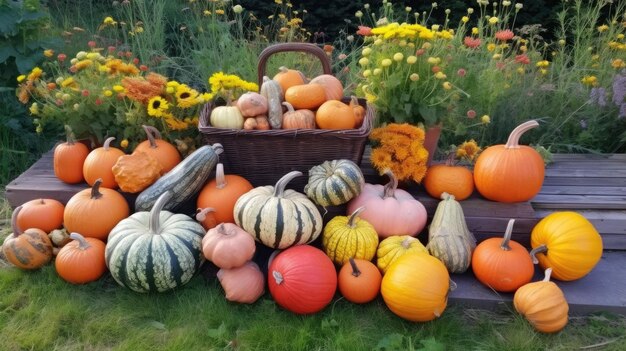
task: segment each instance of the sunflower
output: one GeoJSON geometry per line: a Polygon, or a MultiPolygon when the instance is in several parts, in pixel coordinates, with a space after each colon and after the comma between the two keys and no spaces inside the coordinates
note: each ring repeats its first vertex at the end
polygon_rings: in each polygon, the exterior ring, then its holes
{"type": "Polygon", "coordinates": [[[169,105],[167,101],[160,96],[154,96],[156,97],[151,98],[148,103],[148,114],[149,116],[158,117],[163,117],[168,109],[169,105]]]}
{"type": "Polygon", "coordinates": [[[175,92],[177,102],[177,106],[184,109],[189,108],[195,106],[198,102],[199,93],[195,90],[191,88],[184,84],[180,84],[176,89],[176,94],[175,92]]]}

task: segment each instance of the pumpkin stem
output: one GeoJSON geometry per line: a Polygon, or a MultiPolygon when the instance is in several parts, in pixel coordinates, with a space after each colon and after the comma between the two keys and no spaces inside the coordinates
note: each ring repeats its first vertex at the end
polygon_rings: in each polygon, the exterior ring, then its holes
{"type": "Polygon", "coordinates": [[[218,234],[227,236],[233,234],[227,230],[224,223],[220,223],[217,227],[216,229],[217,229],[218,234]]]}
{"type": "Polygon", "coordinates": [[[447,154],[445,164],[447,166],[455,166],[456,164],[456,152],[453,150],[452,150],[447,154]]]}
{"type": "Polygon", "coordinates": [[[90,198],[93,199],[98,199],[102,197],[103,195],[99,190],[101,185],[103,181],[102,178],[98,178],[94,183],[91,189],[91,194],[90,198]]]}
{"type": "Polygon", "coordinates": [[[455,200],[455,196],[446,192],[443,192],[440,196],[441,199],[445,201],[451,200],[455,200]]]}
{"type": "Polygon", "coordinates": [[[291,103],[284,101],[286,102],[282,102],[282,105],[286,106],[288,110],[286,113],[291,112],[295,112],[293,105],[291,103]]]}
{"type": "Polygon", "coordinates": [[[384,186],[383,199],[390,197],[394,197],[395,195],[395,191],[397,188],[398,184],[398,180],[397,178],[390,169],[386,169],[383,174],[388,176],[391,180],[384,186]]]}
{"type": "Polygon", "coordinates": [[[84,250],[85,250],[91,247],[91,246],[88,242],[81,234],[74,232],[72,232],[69,236],[71,239],[76,240],[79,242],[79,249],[84,250]]]}
{"type": "Polygon", "coordinates": [[[545,276],[543,280],[545,282],[551,281],[550,280],[552,272],[552,268],[550,267],[545,270],[545,276]]]}
{"type": "Polygon", "coordinates": [[[349,262],[350,264],[352,269],[352,273],[351,274],[356,277],[359,277],[361,274],[362,273],[358,268],[356,264],[356,263],[352,257],[349,258],[349,262]]]}
{"type": "Polygon", "coordinates": [[[449,291],[453,291],[457,289],[458,285],[451,279],[449,277],[449,291]]]}
{"type": "Polygon", "coordinates": [[[278,182],[276,183],[274,191],[273,196],[276,197],[282,198],[287,184],[296,177],[303,175],[303,173],[299,171],[292,171],[287,174],[278,180],[278,182]]]}
{"type": "Polygon", "coordinates": [[[507,227],[500,247],[502,250],[509,251],[511,250],[509,243],[511,239],[513,227],[515,221],[514,219],[510,219],[507,225],[507,227]]]}
{"type": "Polygon", "coordinates": [[[197,221],[202,222],[206,219],[207,214],[210,212],[215,212],[215,209],[213,208],[205,208],[203,209],[199,208],[198,207],[197,212],[195,217],[197,221]]]}
{"type": "Polygon", "coordinates": [[[162,137],[158,129],[152,126],[146,125],[141,125],[144,130],[146,134],[150,144],[151,149],[152,148],[157,148],[156,139],[162,139],[162,137]]]}
{"type": "Polygon", "coordinates": [[[401,245],[403,248],[408,249],[410,248],[411,242],[413,238],[409,236],[408,236],[402,241],[401,245]]]}
{"type": "Polygon", "coordinates": [[[70,126],[69,125],[65,125],[64,128],[65,128],[66,136],[66,140],[67,144],[72,145],[74,145],[76,141],[72,130],[70,126]]]}
{"type": "Polygon", "coordinates": [[[284,281],[284,279],[280,272],[274,271],[272,271],[272,275],[275,280],[276,284],[279,285],[284,281]]]}
{"type": "Polygon", "coordinates": [[[113,137],[110,137],[106,139],[103,145],[104,150],[107,151],[108,151],[110,147],[110,143],[117,138],[113,137]]]}
{"type": "Polygon", "coordinates": [[[353,229],[356,227],[356,223],[355,222],[359,214],[365,210],[365,206],[360,206],[362,207],[357,208],[350,216],[346,225],[352,229],[353,229]]]}
{"type": "Polygon", "coordinates": [[[359,106],[360,106],[358,99],[355,95],[351,95],[350,100],[351,98],[350,104],[352,107],[359,106]]]}
{"type": "Polygon", "coordinates": [[[548,250],[549,249],[545,246],[547,245],[541,245],[531,250],[530,254],[533,262],[535,264],[539,263],[539,262],[536,256],[539,253],[546,253],[548,250]]]}
{"type": "Polygon", "coordinates": [[[160,213],[165,204],[170,200],[172,196],[172,192],[168,190],[161,195],[159,197],[155,203],[150,211],[149,218],[149,228],[148,226],[149,233],[155,234],[159,234],[160,230],[160,213]]]}
{"type": "Polygon", "coordinates": [[[519,148],[519,140],[522,134],[531,129],[540,125],[536,120],[530,120],[516,127],[511,133],[509,137],[505,146],[506,149],[513,148],[519,148]]]}
{"type": "Polygon", "coordinates": [[[211,147],[217,155],[220,155],[224,150],[222,144],[218,143],[216,143],[211,146],[211,147]]]}
{"type": "Polygon", "coordinates": [[[218,189],[222,189],[227,186],[226,178],[225,177],[223,165],[222,163],[218,163],[216,167],[216,188],[218,189]]]}
{"type": "Polygon", "coordinates": [[[18,215],[21,210],[22,210],[22,206],[18,206],[14,211],[12,215],[11,222],[12,229],[13,233],[13,237],[17,237],[23,233],[21,229],[19,227],[17,221],[18,215]]]}
{"type": "Polygon", "coordinates": [[[290,70],[285,66],[280,66],[279,69],[280,73],[286,73],[290,70]]]}

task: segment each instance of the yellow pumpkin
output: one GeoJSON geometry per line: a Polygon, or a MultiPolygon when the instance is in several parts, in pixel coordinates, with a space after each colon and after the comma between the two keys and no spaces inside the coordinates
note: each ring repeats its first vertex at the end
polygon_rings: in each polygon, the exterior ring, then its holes
{"type": "Polygon", "coordinates": [[[516,291],[514,297],[514,308],[521,314],[540,332],[549,333],[557,332],[564,328],[568,321],[568,316],[569,306],[563,293],[559,287],[553,282],[549,281],[552,270],[548,268],[545,273],[545,277],[543,281],[536,282],[525,284],[516,291]]]}
{"type": "Polygon", "coordinates": [[[439,317],[445,310],[447,303],[447,298],[450,287],[449,273],[443,263],[433,256],[422,254],[411,253],[402,256],[395,262],[391,266],[383,277],[381,287],[381,293],[388,308],[397,315],[410,321],[426,322],[439,317]]]}
{"type": "Polygon", "coordinates": [[[361,207],[348,216],[337,216],[328,222],[323,232],[322,243],[325,252],[335,264],[342,265],[351,258],[362,259],[371,261],[375,254],[379,242],[377,233],[372,225],[358,216],[365,208],[361,207]]]}
{"type": "Polygon", "coordinates": [[[399,236],[395,235],[386,238],[380,243],[377,252],[377,265],[384,275],[392,263],[402,256],[409,253],[421,253],[429,255],[427,248],[417,239],[408,235],[399,236]]]}
{"type": "Polygon", "coordinates": [[[570,211],[553,212],[541,220],[533,229],[531,235],[531,255],[536,263],[539,263],[542,269],[552,268],[552,274],[555,279],[566,281],[570,281],[582,278],[590,272],[600,260],[603,250],[602,238],[594,227],[585,217],[578,213],[570,211]]]}

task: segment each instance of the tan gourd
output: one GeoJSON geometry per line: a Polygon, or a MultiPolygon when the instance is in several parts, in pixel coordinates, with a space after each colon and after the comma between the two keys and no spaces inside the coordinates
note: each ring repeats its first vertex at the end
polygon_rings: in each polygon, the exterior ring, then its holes
{"type": "MultiPolygon", "coordinates": [[[[266,76],[263,77],[263,82],[260,89],[260,94],[266,98],[268,103],[268,119],[272,129],[277,129],[281,128],[282,124],[282,119],[283,115],[282,104],[284,97],[282,89],[279,83],[273,80],[266,76]]],[[[257,123],[259,122],[257,119],[257,123]]]]}

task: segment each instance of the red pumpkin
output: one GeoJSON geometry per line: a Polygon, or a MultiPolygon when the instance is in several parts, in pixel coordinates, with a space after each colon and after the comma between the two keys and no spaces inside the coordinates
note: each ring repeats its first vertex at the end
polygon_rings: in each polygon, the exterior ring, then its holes
{"type": "Polygon", "coordinates": [[[223,163],[218,163],[216,167],[216,174],[215,178],[205,185],[200,192],[197,201],[197,208],[214,208],[213,216],[217,223],[235,223],[233,212],[235,204],[240,196],[253,189],[252,185],[249,181],[242,177],[237,175],[224,175],[223,163]]]}
{"type": "Polygon", "coordinates": [[[35,228],[40,229],[47,233],[62,226],[63,219],[64,205],[59,201],[52,199],[44,199],[43,198],[29,201],[24,203],[17,219],[17,223],[20,228],[35,228]]]}
{"type": "Polygon", "coordinates": [[[425,207],[409,193],[401,189],[397,189],[398,181],[394,174],[390,170],[384,173],[391,179],[385,186],[379,185],[365,184],[360,195],[353,199],[348,204],[348,213],[352,213],[357,209],[364,206],[365,210],[360,215],[361,218],[372,224],[381,238],[385,238],[392,235],[406,235],[415,236],[420,233],[425,226],[427,219],[427,215],[425,207]]]}
{"type": "Polygon", "coordinates": [[[372,262],[366,260],[350,258],[342,267],[338,276],[338,286],[341,293],[348,301],[359,304],[369,302],[376,298],[380,290],[382,278],[380,271],[372,262]]]}
{"type": "Polygon", "coordinates": [[[543,183],[545,172],[545,167],[543,159],[537,151],[531,147],[519,144],[519,139],[523,133],[539,125],[536,121],[532,120],[520,125],[511,132],[506,145],[497,145],[489,147],[480,154],[474,166],[474,183],[480,194],[489,200],[509,203],[527,201],[539,193],[543,183]]]}
{"type": "Polygon", "coordinates": [[[529,252],[520,244],[511,240],[513,225],[515,220],[511,219],[508,223],[503,239],[497,238],[490,238],[483,241],[476,247],[471,260],[473,271],[476,277],[480,282],[493,289],[500,292],[514,292],[520,287],[530,282],[534,273],[534,266],[529,252]]]}
{"type": "Polygon", "coordinates": [[[268,269],[268,284],[271,295],[280,306],[296,314],[310,314],[320,311],[330,303],[335,293],[337,285],[337,274],[331,260],[320,250],[308,245],[299,245],[287,249],[277,255],[271,262],[268,269]]]}
{"type": "Polygon", "coordinates": [[[173,145],[161,138],[161,134],[155,127],[143,125],[145,131],[148,139],[140,143],[135,149],[135,151],[143,151],[156,159],[161,166],[161,174],[165,174],[175,167],[182,159],[178,149],[173,145]]]}
{"type": "Polygon", "coordinates": [[[63,247],[59,252],[55,260],[55,268],[60,277],[66,281],[73,284],[83,284],[98,280],[106,271],[105,254],[105,244],[100,240],[93,238],[85,238],[81,235],[77,233],[71,233],[70,238],[74,240],[63,247]]]}
{"type": "Polygon", "coordinates": [[[53,157],[53,168],[55,176],[60,180],[66,183],[73,184],[79,183],[83,181],[83,165],[89,153],[87,146],[74,140],[72,133],[68,126],[66,126],[67,140],[65,143],[60,144],[55,147],[53,157]]]}
{"type": "Polygon", "coordinates": [[[117,148],[109,146],[110,144],[116,137],[111,137],[106,139],[103,146],[92,151],[89,154],[85,160],[83,167],[83,174],[86,182],[91,186],[93,186],[97,179],[101,179],[102,183],[101,186],[105,188],[114,189],[118,187],[112,168],[116,163],[119,157],[125,155],[123,151],[117,148]]]}
{"type": "Polygon", "coordinates": [[[53,251],[52,244],[46,233],[40,229],[30,228],[22,231],[17,223],[17,219],[22,208],[21,205],[14,210],[12,216],[11,224],[14,233],[6,237],[2,246],[2,251],[7,261],[8,261],[19,268],[29,270],[37,269],[45,265],[52,259],[53,251]]]}

